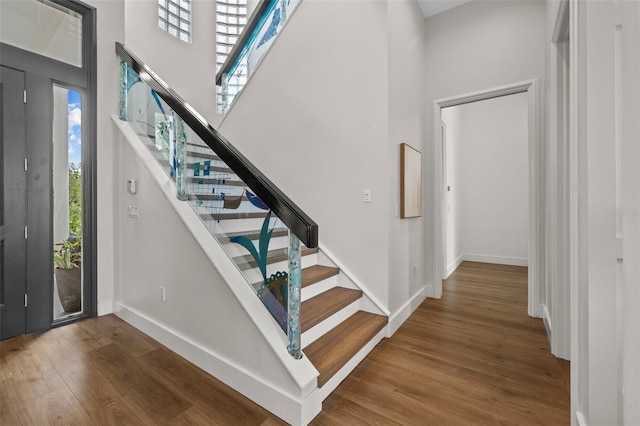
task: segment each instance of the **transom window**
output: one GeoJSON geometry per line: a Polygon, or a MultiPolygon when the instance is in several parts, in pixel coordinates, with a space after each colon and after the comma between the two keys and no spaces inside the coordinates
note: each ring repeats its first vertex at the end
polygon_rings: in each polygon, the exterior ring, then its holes
{"type": "Polygon", "coordinates": [[[172,35],[188,43],[191,43],[191,0],[158,0],[159,27],[163,29],[172,35]]]}
{"type": "MultiPolygon", "coordinates": [[[[247,22],[247,0],[216,0],[216,53],[217,71],[219,71],[236,43],[240,34],[247,22]]],[[[247,76],[247,69],[246,64],[240,64],[241,69],[237,78],[232,79],[229,83],[227,89],[229,94],[235,95],[246,82],[247,76]]],[[[222,113],[222,88],[218,85],[216,99],[219,113],[222,113]]]]}

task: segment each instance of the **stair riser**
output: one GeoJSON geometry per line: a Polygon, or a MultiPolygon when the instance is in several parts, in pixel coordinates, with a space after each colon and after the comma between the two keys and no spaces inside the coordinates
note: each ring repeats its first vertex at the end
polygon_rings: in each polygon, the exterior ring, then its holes
{"type": "Polygon", "coordinates": [[[335,313],[313,327],[303,333],[301,337],[301,345],[303,349],[307,346],[315,341],[344,321],[359,310],[360,310],[360,301],[363,299],[358,299],[339,311],[335,313]]]}
{"type": "Polygon", "coordinates": [[[336,275],[323,280],[303,288],[302,287],[301,294],[301,298],[303,302],[309,299],[333,288],[338,286],[338,276],[336,275]]]}
{"type": "MultiPolygon", "coordinates": [[[[216,220],[206,220],[205,223],[209,229],[213,229],[216,234],[224,234],[234,232],[239,232],[257,230],[261,229],[265,218],[258,218],[256,219],[235,219],[215,221],[216,220]]],[[[272,229],[274,226],[279,227],[283,226],[280,220],[272,217],[270,221],[269,229],[272,229]]]]}
{"type": "Polygon", "coordinates": [[[258,208],[249,202],[242,202],[237,209],[226,209],[222,208],[224,202],[220,201],[203,201],[203,204],[200,206],[193,202],[190,202],[195,211],[199,214],[210,214],[243,213],[261,213],[265,211],[258,208]]]}
{"type": "MultiPolygon", "coordinates": [[[[249,283],[253,283],[258,282],[262,280],[262,276],[258,268],[249,269],[241,272],[246,278],[249,283]]],[[[273,264],[267,265],[267,276],[279,271],[283,271],[288,272],[288,261],[283,261],[273,264]]],[[[317,260],[317,254],[310,254],[312,255],[302,256],[302,269],[316,264],[317,260]]]]}
{"type": "MultiPolygon", "coordinates": [[[[243,256],[249,254],[250,254],[244,247],[236,243],[228,243],[223,245],[225,252],[231,257],[243,256]]],[[[269,249],[272,250],[288,247],[289,241],[288,236],[283,236],[270,239],[269,249]]],[[[253,240],[254,245],[258,251],[259,250],[258,245],[259,244],[258,240],[253,240]]]]}

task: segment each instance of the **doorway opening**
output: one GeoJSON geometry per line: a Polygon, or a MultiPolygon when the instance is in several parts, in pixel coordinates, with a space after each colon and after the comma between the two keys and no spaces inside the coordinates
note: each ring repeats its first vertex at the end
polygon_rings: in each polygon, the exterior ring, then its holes
{"type": "Polygon", "coordinates": [[[445,235],[445,280],[464,261],[528,267],[528,220],[527,131],[528,107],[527,96],[525,92],[448,107],[442,109],[444,169],[445,183],[445,235]]]}
{"type": "Polygon", "coordinates": [[[543,250],[543,231],[542,222],[544,210],[541,192],[542,160],[540,154],[539,129],[538,80],[531,80],[509,85],[433,101],[434,142],[432,164],[434,172],[434,214],[433,231],[435,248],[434,271],[435,295],[439,299],[442,295],[442,283],[447,274],[447,254],[446,233],[447,199],[444,139],[442,110],[446,108],[523,93],[526,97],[527,113],[526,149],[527,153],[526,167],[527,179],[526,193],[527,203],[527,223],[528,303],[528,315],[541,318],[540,293],[540,284],[544,275],[543,250]]]}

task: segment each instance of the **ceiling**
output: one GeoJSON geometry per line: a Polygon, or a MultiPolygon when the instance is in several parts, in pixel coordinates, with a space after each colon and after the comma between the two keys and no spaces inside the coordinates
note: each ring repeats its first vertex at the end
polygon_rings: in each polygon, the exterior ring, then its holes
{"type": "Polygon", "coordinates": [[[428,18],[463,4],[471,0],[418,0],[418,2],[425,18],[428,18]]]}

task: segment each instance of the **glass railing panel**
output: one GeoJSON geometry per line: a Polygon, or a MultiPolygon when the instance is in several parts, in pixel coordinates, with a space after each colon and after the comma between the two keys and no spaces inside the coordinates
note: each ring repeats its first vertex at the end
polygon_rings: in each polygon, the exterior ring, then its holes
{"type": "Polygon", "coordinates": [[[288,277],[289,273],[289,247],[290,231],[262,200],[254,194],[251,189],[185,124],[185,132],[187,136],[187,156],[186,165],[187,181],[186,190],[188,202],[239,269],[253,290],[276,320],[285,333],[290,327],[288,319],[289,301],[288,277]]]}
{"type": "Polygon", "coordinates": [[[293,357],[301,358],[299,316],[300,292],[300,241],[283,222],[198,135],[195,131],[162,100],[129,65],[123,63],[121,70],[120,117],[128,122],[176,184],[176,197],[188,202],[240,271],[249,285],[288,337],[288,348],[293,357]]]}
{"type": "Polygon", "coordinates": [[[133,129],[149,149],[170,177],[175,181],[177,161],[177,155],[178,130],[176,126],[177,118],[173,111],[162,98],[146,84],[134,70],[124,62],[121,66],[121,83],[120,118],[128,121],[133,129]]]}
{"type": "MultiPolygon", "coordinates": [[[[268,3],[259,16],[252,16],[252,20],[244,29],[250,33],[243,45],[237,47],[239,53],[236,57],[230,56],[230,67],[225,71],[223,65],[222,88],[222,109],[224,114],[233,102],[235,98],[264,57],[272,44],[276,39],[286,21],[301,0],[263,0],[268,3]]],[[[244,39],[240,36],[239,43],[244,39]]]]}

